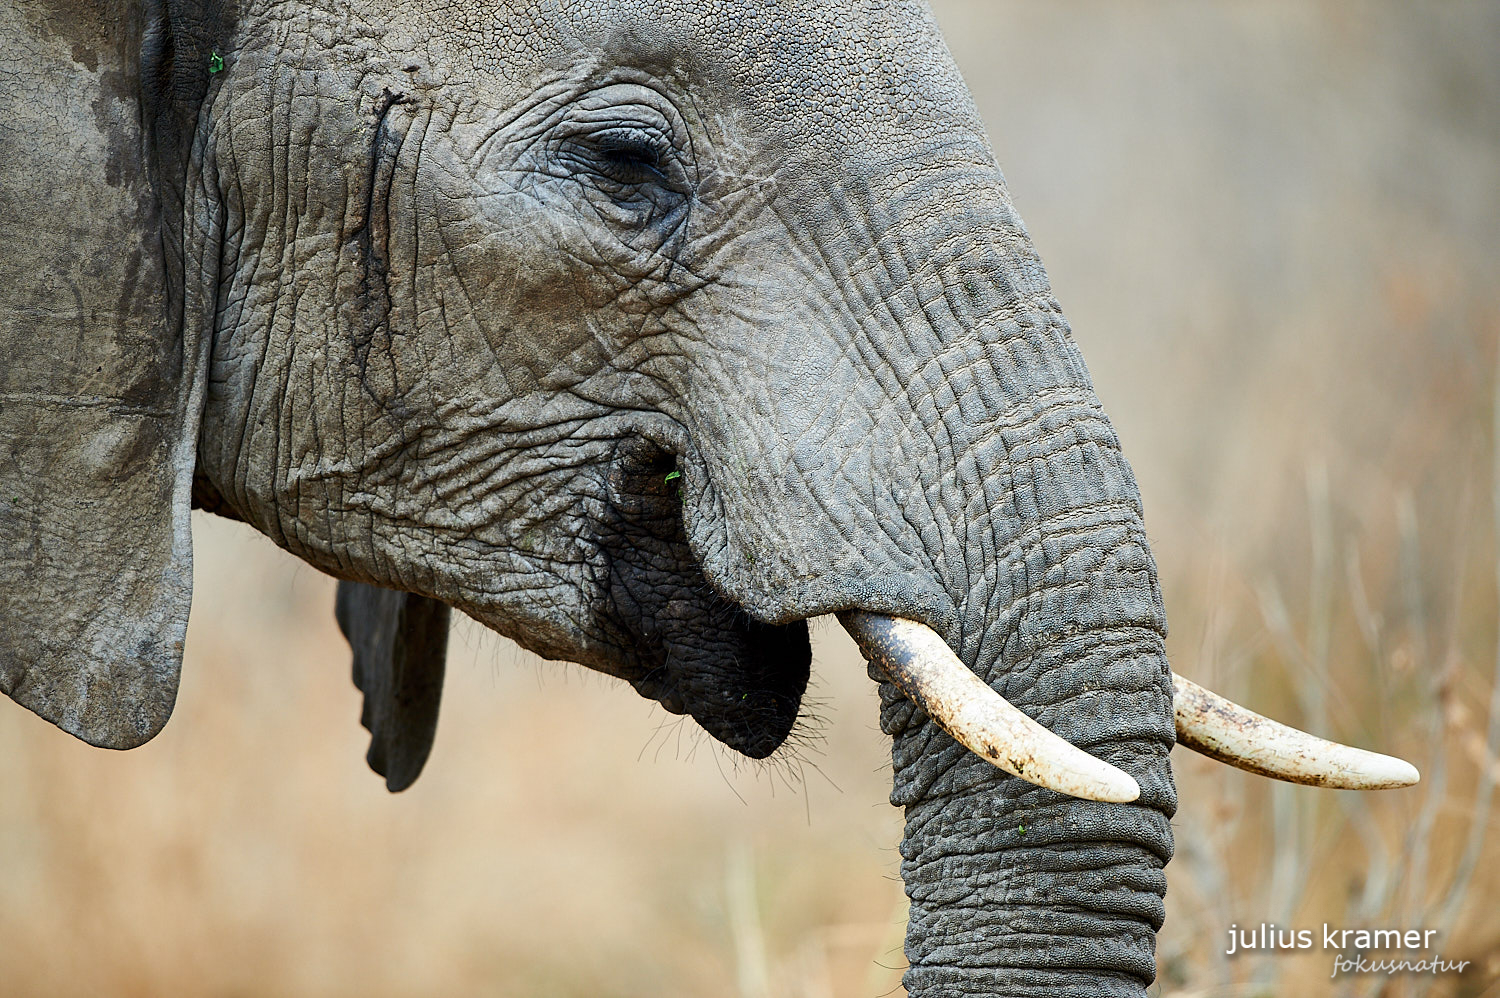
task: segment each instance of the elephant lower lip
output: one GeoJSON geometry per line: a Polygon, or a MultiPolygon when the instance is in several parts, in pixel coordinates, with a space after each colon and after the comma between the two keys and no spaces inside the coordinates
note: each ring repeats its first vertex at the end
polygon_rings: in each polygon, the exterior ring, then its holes
{"type": "Polygon", "coordinates": [[[691,715],[708,734],[746,756],[762,759],[776,750],[794,727],[812,656],[805,621],[775,625],[764,622],[712,584],[687,540],[679,479],[693,471],[677,472],[678,458],[650,440],[630,436],[619,441],[608,482],[609,494],[599,522],[600,552],[608,567],[606,609],[612,644],[623,651],[620,671],[643,697],[659,702],[669,713],[691,715]]]}
{"type": "Polygon", "coordinates": [[[657,702],[670,713],[679,715],[688,714],[688,709],[681,693],[663,669],[654,669],[641,678],[632,681],[633,688],[643,697],[657,702]]]}

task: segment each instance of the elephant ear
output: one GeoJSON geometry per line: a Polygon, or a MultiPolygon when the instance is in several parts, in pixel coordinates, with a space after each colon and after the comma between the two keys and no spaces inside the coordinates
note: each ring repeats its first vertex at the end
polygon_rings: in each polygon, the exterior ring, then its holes
{"type": "Polygon", "coordinates": [[[428,598],[354,582],[339,582],[336,603],[336,618],[353,652],[353,682],[365,694],[361,722],[372,735],[366,761],[374,771],[385,777],[389,791],[400,792],[416,780],[430,752],[435,732],[445,668],[450,612],[445,604],[428,598]]]}
{"type": "MultiPolygon", "coordinates": [[[[189,44],[172,48],[165,13],[155,18],[138,4],[115,0],[10,0],[0,5],[1,87],[11,98],[0,120],[0,585],[0,687],[16,701],[89,743],[112,748],[134,747],[161,730],[174,705],[191,592],[189,507],[203,362],[195,337],[185,336],[180,296],[173,293],[159,195],[151,167],[159,153],[141,97],[147,39],[153,34],[169,76],[190,70],[197,59],[189,44]]],[[[190,87],[159,105],[173,114],[190,87]]]]}

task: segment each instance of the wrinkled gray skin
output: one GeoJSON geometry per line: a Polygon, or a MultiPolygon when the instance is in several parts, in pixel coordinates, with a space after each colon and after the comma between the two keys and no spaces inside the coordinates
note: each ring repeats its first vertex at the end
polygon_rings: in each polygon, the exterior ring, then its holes
{"type": "Polygon", "coordinates": [[[150,738],[170,713],[188,605],[190,501],[242,519],[326,573],[442,601],[542,654],[617,674],[747,754],[768,755],[792,727],[808,669],[805,618],[852,607],[906,616],[935,627],[984,680],[1059,734],[1133,774],[1144,793],[1132,806],[1075,801],[1008,777],[967,753],[883,683],[881,725],[893,737],[894,803],[907,809],[901,868],[912,901],[906,983],[912,995],[1141,995],[1152,977],[1175,801],[1167,755],[1173,741],[1163,607],[1132,476],[1004,183],[973,104],[924,2],[584,2],[180,5],[29,0],[0,12],[13,117],[1,125],[0,227],[0,352],[18,360],[0,374],[1,685],[17,700],[92,742],[121,748],[150,738]]]}

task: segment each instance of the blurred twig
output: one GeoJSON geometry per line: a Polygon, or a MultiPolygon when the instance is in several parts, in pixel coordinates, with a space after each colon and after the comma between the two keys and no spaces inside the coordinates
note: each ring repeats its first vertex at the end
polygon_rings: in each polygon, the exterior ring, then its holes
{"type": "MultiPolygon", "coordinates": [[[[1500,635],[1497,635],[1489,705],[1485,753],[1479,764],[1478,784],[1465,849],[1456,868],[1453,880],[1455,888],[1438,908],[1437,925],[1445,935],[1452,928],[1469,887],[1486,839],[1495,783],[1496,760],[1500,753],[1500,635]]],[[[1495,573],[1498,600],[1500,597],[1500,366],[1497,366],[1492,407],[1491,489],[1495,544],[1495,573]]]]}
{"type": "Polygon", "coordinates": [[[729,847],[725,868],[725,897],[730,930],[734,943],[738,998],[770,998],[770,971],[760,917],[755,881],[754,859],[749,843],[739,838],[729,847]]]}

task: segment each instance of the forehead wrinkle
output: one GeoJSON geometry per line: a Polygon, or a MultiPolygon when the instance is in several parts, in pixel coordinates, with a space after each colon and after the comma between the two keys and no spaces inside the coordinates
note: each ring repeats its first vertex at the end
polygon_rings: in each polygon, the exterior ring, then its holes
{"type": "Polygon", "coordinates": [[[450,82],[473,83],[482,92],[487,81],[524,87],[550,73],[576,71],[583,60],[602,70],[615,66],[647,72],[696,106],[744,116],[744,126],[756,134],[777,136],[807,153],[885,156],[909,142],[960,132],[984,136],[982,124],[925,0],[791,0],[658,0],[628,3],[585,0],[540,0],[454,4],[410,0],[418,10],[413,20],[451,71],[450,82]]]}

